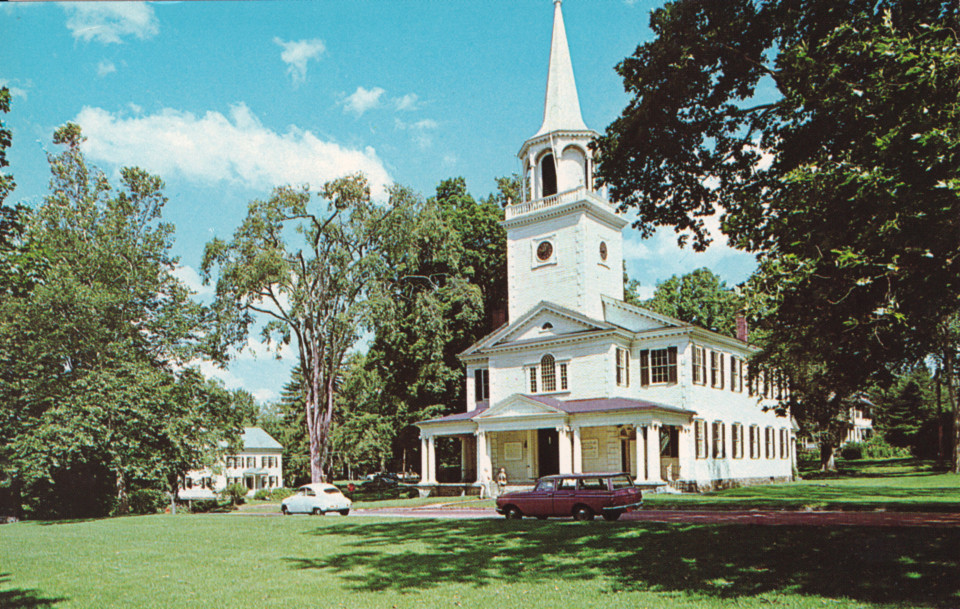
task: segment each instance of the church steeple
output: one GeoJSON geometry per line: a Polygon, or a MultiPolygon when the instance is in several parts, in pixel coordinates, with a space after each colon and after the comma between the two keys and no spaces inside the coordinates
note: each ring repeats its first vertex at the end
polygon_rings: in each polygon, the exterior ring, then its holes
{"type": "Polygon", "coordinates": [[[542,125],[534,137],[561,130],[588,130],[582,118],[561,8],[562,0],[554,0],[554,13],[552,39],[542,125]]]}
{"type": "Polygon", "coordinates": [[[593,176],[594,159],[589,144],[598,134],[586,127],[582,118],[561,8],[561,0],[554,0],[554,19],[542,126],[536,134],[525,142],[518,154],[523,166],[522,199],[505,208],[504,228],[507,232],[508,313],[511,324],[544,299],[596,319],[604,319],[603,296],[623,300],[622,241],[621,229],[627,224],[601,192],[596,191],[593,176]]]}

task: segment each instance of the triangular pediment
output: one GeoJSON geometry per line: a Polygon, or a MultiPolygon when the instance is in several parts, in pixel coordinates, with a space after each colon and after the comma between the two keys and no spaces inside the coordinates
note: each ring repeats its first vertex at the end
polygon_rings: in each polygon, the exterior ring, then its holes
{"type": "Polygon", "coordinates": [[[580,333],[608,329],[609,325],[602,323],[597,323],[592,320],[578,315],[573,317],[568,313],[555,310],[546,306],[536,310],[535,314],[528,318],[524,323],[517,324],[493,344],[502,344],[526,340],[551,338],[580,333]]]}
{"type": "Polygon", "coordinates": [[[545,417],[562,417],[566,415],[562,410],[535,400],[522,394],[513,394],[487,409],[474,419],[487,421],[497,419],[545,417]]]}
{"type": "Polygon", "coordinates": [[[484,338],[461,355],[468,355],[479,352],[486,348],[527,340],[548,339],[596,331],[611,330],[613,326],[603,321],[592,319],[580,313],[552,303],[542,301],[513,323],[484,338]]]}

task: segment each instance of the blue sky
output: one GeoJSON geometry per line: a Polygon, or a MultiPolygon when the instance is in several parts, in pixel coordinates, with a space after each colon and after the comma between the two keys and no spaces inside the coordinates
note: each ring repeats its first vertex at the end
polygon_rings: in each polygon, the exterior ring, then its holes
{"type": "MultiPolygon", "coordinates": [[[[175,253],[181,257],[180,276],[206,299],[211,289],[201,286],[196,275],[204,244],[214,236],[228,238],[241,221],[250,200],[268,196],[272,186],[287,183],[319,184],[344,173],[362,170],[376,183],[399,182],[430,196],[441,179],[462,175],[477,198],[494,190],[494,178],[518,171],[517,150],[540,126],[553,13],[551,0],[516,0],[508,2],[370,1],[316,1],[309,2],[7,3],[0,5],[0,55],[5,57],[0,82],[13,91],[12,111],[6,118],[15,136],[9,158],[18,187],[7,201],[35,204],[45,195],[49,175],[45,157],[54,128],[67,121],[79,122],[87,138],[87,157],[113,177],[122,165],[137,165],[164,178],[169,199],[163,216],[177,227],[175,253]]],[[[648,12],[662,2],[639,0],[566,0],[563,11],[584,121],[601,133],[628,102],[614,65],[650,36],[648,12]]],[[[707,265],[732,284],[742,282],[754,268],[753,257],[718,244],[702,254],[676,248],[674,234],[664,230],[646,241],[628,227],[624,238],[629,275],[640,280],[647,296],[660,280],[707,265]]],[[[275,398],[288,377],[292,353],[277,361],[254,339],[227,370],[204,369],[230,387],[243,387],[263,401],[275,398]]]]}

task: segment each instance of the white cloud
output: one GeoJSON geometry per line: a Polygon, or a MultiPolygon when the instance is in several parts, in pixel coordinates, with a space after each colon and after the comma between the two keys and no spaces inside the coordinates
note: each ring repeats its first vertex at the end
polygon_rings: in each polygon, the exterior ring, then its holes
{"type": "Polygon", "coordinates": [[[380,104],[380,99],[386,91],[378,86],[368,90],[360,85],[355,92],[344,99],[344,112],[348,111],[353,113],[358,117],[380,104]]]}
{"type": "Polygon", "coordinates": [[[132,36],[142,39],[146,39],[155,36],[159,30],[158,21],[151,6],[143,2],[83,2],[60,4],[68,14],[66,26],[72,33],[73,37],[88,42],[92,40],[105,44],[122,42],[123,37],[132,36]]]}
{"type": "Polygon", "coordinates": [[[283,135],[264,127],[246,105],[241,103],[232,107],[228,116],[211,111],[202,116],[170,109],[148,116],[129,117],[99,108],[84,107],[75,119],[87,138],[83,150],[93,159],[114,164],[139,166],[165,177],[175,174],[196,182],[213,183],[225,181],[255,189],[265,190],[277,185],[309,183],[316,186],[346,174],[361,171],[369,178],[374,197],[382,197],[390,176],[373,148],[351,149],[334,142],[323,141],[312,133],[292,127],[283,135]]]}
{"type": "Polygon", "coordinates": [[[97,68],[97,72],[98,76],[102,77],[117,71],[115,64],[113,62],[104,60],[99,62],[97,68]]]}
{"type": "Polygon", "coordinates": [[[198,295],[210,295],[214,293],[214,287],[211,285],[204,285],[200,276],[193,267],[182,265],[184,266],[178,266],[173,270],[172,275],[178,279],[188,288],[198,295]]]}
{"type": "Polygon", "coordinates": [[[259,402],[265,402],[273,400],[280,396],[274,391],[269,389],[262,388],[251,391],[251,393],[255,399],[259,402]]]}
{"type": "Polygon", "coordinates": [[[422,149],[426,149],[432,145],[432,138],[429,133],[440,126],[434,119],[425,119],[411,123],[407,123],[397,118],[395,121],[395,127],[399,130],[406,130],[410,132],[413,139],[422,149]]]}
{"type": "Polygon", "coordinates": [[[412,111],[418,109],[418,96],[412,92],[394,100],[394,105],[398,111],[412,111]]]}
{"type": "Polygon", "coordinates": [[[294,84],[298,85],[305,81],[308,61],[318,59],[325,52],[325,46],[322,40],[314,39],[284,42],[280,37],[275,37],[274,42],[283,48],[281,55],[282,61],[288,65],[287,72],[291,77],[294,84]]]}
{"type": "Polygon", "coordinates": [[[243,381],[227,369],[220,368],[212,362],[204,360],[196,360],[189,362],[189,365],[198,367],[203,376],[209,379],[218,379],[224,383],[225,388],[230,389],[235,389],[243,387],[243,381]]]}

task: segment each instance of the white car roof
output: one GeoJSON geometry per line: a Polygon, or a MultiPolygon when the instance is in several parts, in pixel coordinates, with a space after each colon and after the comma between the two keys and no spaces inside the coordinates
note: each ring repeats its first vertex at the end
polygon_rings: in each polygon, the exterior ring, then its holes
{"type": "Polygon", "coordinates": [[[333,489],[339,491],[337,487],[331,484],[327,483],[309,483],[311,484],[302,485],[299,489],[307,488],[312,490],[316,493],[321,493],[328,489],[333,489]]]}

